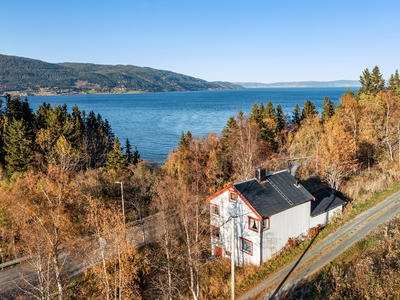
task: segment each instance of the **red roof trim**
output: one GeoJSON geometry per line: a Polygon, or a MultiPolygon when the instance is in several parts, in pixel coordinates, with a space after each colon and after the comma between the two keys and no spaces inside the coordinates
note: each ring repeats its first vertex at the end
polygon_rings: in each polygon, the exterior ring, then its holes
{"type": "Polygon", "coordinates": [[[252,211],[257,217],[258,219],[258,221],[262,221],[262,217],[256,211],[245,198],[231,183],[230,185],[229,185],[220,191],[218,192],[206,199],[206,202],[209,202],[215,198],[228,190],[234,191],[252,211]]]}
{"type": "Polygon", "coordinates": [[[218,192],[206,199],[206,202],[208,202],[220,195],[226,191],[233,187],[233,185],[231,184],[229,185],[220,191],[218,192]]]}

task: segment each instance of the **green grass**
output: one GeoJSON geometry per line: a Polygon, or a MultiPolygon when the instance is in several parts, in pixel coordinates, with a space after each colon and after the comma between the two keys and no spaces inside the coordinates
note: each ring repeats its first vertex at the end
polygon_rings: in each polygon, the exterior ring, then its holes
{"type": "MultiPolygon", "coordinates": [[[[363,212],[376,205],[391,196],[400,191],[400,182],[392,185],[383,191],[377,193],[371,198],[365,202],[354,205],[351,211],[349,211],[343,214],[341,219],[334,223],[328,224],[318,235],[314,240],[315,241],[309,240],[299,245],[299,247],[289,251],[280,257],[278,257],[267,262],[262,265],[260,270],[250,277],[243,283],[239,284],[236,288],[235,293],[237,296],[242,294],[258,283],[265,279],[279,269],[289,264],[299,258],[309,245],[313,242],[313,247],[330,234],[336,231],[337,229],[363,212]]],[[[354,247],[367,247],[369,242],[362,241],[357,243],[354,247]],[[367,244],[363,246],[363,242],[367,244]]],[[[229,299],[230,295],[223,295],[217,299],[229,299]]]]}

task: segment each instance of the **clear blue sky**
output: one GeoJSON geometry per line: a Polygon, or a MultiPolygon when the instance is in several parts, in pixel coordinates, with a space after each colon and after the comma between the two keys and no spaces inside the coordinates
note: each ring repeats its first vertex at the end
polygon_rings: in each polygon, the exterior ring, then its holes
{"type": "Polygon", "coordinates": [[[129,64],[173,71],[209,80],[260,82],[351,79],[357,80],[365,68],[372,69],[376,64],[386,79],[400,66],[400,0],[371,0],[250,0],[237,1],[213,0],[154,0],[142,1],[70,0],[66,1],[32,0],[0,0],[2,21],[0,27],[0,54],[21,56],[51,62],[86,62],[104,64],[129,64]]]}

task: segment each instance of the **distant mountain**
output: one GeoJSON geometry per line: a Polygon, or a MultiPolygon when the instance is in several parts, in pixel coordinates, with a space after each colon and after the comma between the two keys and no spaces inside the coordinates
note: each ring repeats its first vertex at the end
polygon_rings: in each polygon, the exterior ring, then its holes
{"type": "Polygon", "coordinates": [[[359,87],[360,85],[359,81],[355,80],[338,80],[336,81],[312,81],[290,82],[264,83],[250,82],[236,82],[235,84],[242,86],[245,88],[277,88],[300,87],[359,87]]]}
{"type": "Polygon", "coordinates": [[[18,91],[22,93],[33,94],[68,94],[91,93],[115,93],[138,92],[158,92],[181,91],[207,90],[224,89],[238,89],[243,87],[236,84],[221,82],[208,82],[204,80],[168,71],[130,65],[103,65],[84,63],[62,63],[54,64],[32,59],[13,56],[0,55],[0,94],[5,92],[18,91]]]}

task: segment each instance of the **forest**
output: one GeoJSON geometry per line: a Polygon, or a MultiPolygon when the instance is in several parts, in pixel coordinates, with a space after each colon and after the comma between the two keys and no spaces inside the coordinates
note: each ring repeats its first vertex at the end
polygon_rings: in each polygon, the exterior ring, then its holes
{"type": "MultiPolygon", "coordinates": [[[[7,94],[0,108],[0,263],[26,256],[37,279],[35,284],[19,288],[22,297],[42,299],[58,298],[63,299],[226,299],[229,295],[230,263],[222,259],[210,259],[210,238],[209,207],[204,200],[231,183],[253,178],[255,168],[262,166],[270,172],[288,168],[288,159],[305,158],[295,173],[297,178],[311,193],[333,187],[348,203],[343,214],[350,213],[354,206],[400,180],[400,78],[397,69],[386,83],[377,65],[372,71],[365,69],[360,77],[361,88],[354,92],[349,88],[337,105],[326,96],[323,100],[323,110],[319,113],[311,101],[306,100],[303,106],[296,105],[292,115],[285,115],[280,104],[274,107],[273,103],[255,103],[249,115],[240,112],[230,118],[220,134],[210,133],[200,137],[185,132],[162,166],[141,159],[137,150],[133,150],[129,140],[123,148],[107,120],[92,111],[87,114],[75,105],[70,114],[66,105],[53,107],[45,102],[33,113],[28,100],[7,94]],[[82,275],[72,276],[70,260],[90,262],[82,275]],[[134,235],[135,243],[129,233],[133,221],[138,229],[134,235]],[[121,209],[121,198],[125,206],[121,209]]],[[[246,266],[238,269],[236,278],[238,286],[260,270],[255,267],[246,266]]],[[[365,295],[361,292],[347,297],[355,300],[365,295]]],[[[400,256],[390,257],[395,265],[400,263],[400,256]]],[[[345,277],[345,272],[334,275],[345,277]]]]}

